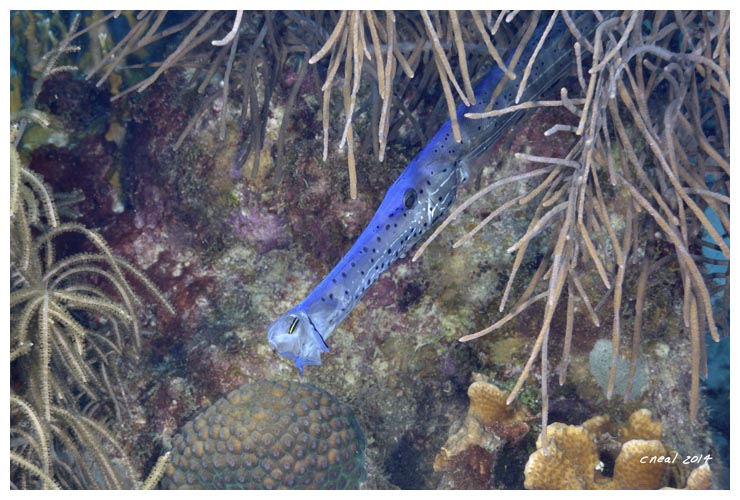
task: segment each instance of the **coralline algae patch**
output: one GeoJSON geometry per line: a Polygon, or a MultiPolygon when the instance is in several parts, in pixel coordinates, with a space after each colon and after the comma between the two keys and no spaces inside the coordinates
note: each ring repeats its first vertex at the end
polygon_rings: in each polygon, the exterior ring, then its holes
{"type": "Polygon", "coordinates": [[[276,488],[315,489],[357,489],[365,476],[365,439],[357,421],[347,406],[341,404],[328,393],[312,385],[303,383],[263,381],[244,385],[218,401],[185,425],[173,441],[172,457],[162,484],[167,489],[272,489],[276,488]]]}

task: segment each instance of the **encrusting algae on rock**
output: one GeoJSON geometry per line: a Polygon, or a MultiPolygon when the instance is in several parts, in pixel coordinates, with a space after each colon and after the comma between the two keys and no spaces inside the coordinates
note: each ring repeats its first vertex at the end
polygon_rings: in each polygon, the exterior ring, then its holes
{"type": "Polygon", "coordinates": [[[243,385],[187,423],[173,441],[172,458],[162,482],[165,489],[357,489],[365,477],[365,439],[358,423],[348,407],[341,404],[328,393],[310,384],[279,381],[261,381],[243,385]]]}

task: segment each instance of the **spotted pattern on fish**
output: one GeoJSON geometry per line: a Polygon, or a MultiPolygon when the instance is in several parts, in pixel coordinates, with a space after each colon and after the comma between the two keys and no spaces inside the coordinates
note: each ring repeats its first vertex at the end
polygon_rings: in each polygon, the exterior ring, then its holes
{"type": "MultiPolygon", "coordinates": [[[[521,116],[521,112],[480,120],[466,119],[463,113],[484,111],[492,93],[503,77],[503,72],[496,66],[476,87],[477,104],[467,107],[460,105],[456,111],[462,138],[460,144],[454,141],[450,120],[446,122],[391,186],[369,224],[346,254],[320,284],[300,303],[277,319],[268,329],[268,341],[282,355],[294,360],[301,374],[305,365],[321,365],[321,353],[329,351],[327,341],[337,326],[350,312],[383,272],[399,258],[404,256],[448,211],[455,199],[458,186],[467,180],[469,163],[482,154],[521,116]]],[[[539,55],[523,96],[523,101],[535,98],[561,78],[570,66],[568,59],[573,57],[570,34],[562,21],[558,20],[554,25],[539,55]]],[[[499,109],[513,104],[522,74],[544,27],[542,23],[534,33],[515,68],[517,80],[509,80],[492,107],[499,109]]],[[[582,34],[587,35],[595,28],[595,22],[585,14],[579,17],[582,34]]]]}

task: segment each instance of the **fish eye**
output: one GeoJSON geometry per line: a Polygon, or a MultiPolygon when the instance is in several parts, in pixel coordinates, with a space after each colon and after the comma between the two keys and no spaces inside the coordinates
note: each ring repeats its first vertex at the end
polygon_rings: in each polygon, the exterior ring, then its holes
{"type": "Polygon", "coordinates": [[[299,321],[299,318],[295,317],[297,318],[294,318],[288,330],[288,334],[291,335],[294,333],[295,329],[298,325],[299,321]]]}
{"type": "Polygon", "coordinates": [[[415,190],[410,188],[405,191],[403,198],[403,204],[406,209],[411,209],[415,205],[417,198],[417,194],[415,190]]]}

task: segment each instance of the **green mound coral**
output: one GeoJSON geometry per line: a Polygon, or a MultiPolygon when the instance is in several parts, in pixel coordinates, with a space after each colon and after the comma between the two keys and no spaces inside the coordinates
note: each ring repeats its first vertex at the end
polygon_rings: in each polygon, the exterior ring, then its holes
{"type": "Polygon", "coordinates": [[[341,404],[330,394],[310,384],[279,381],[260,381],[243,385],[187,423],[173,441],[172,458],[162,482],[164,488],[241,489],[287,488],[310,489],[356,489],[365,477],[365,439],[357,421],[347,406],[341,404]]]}

